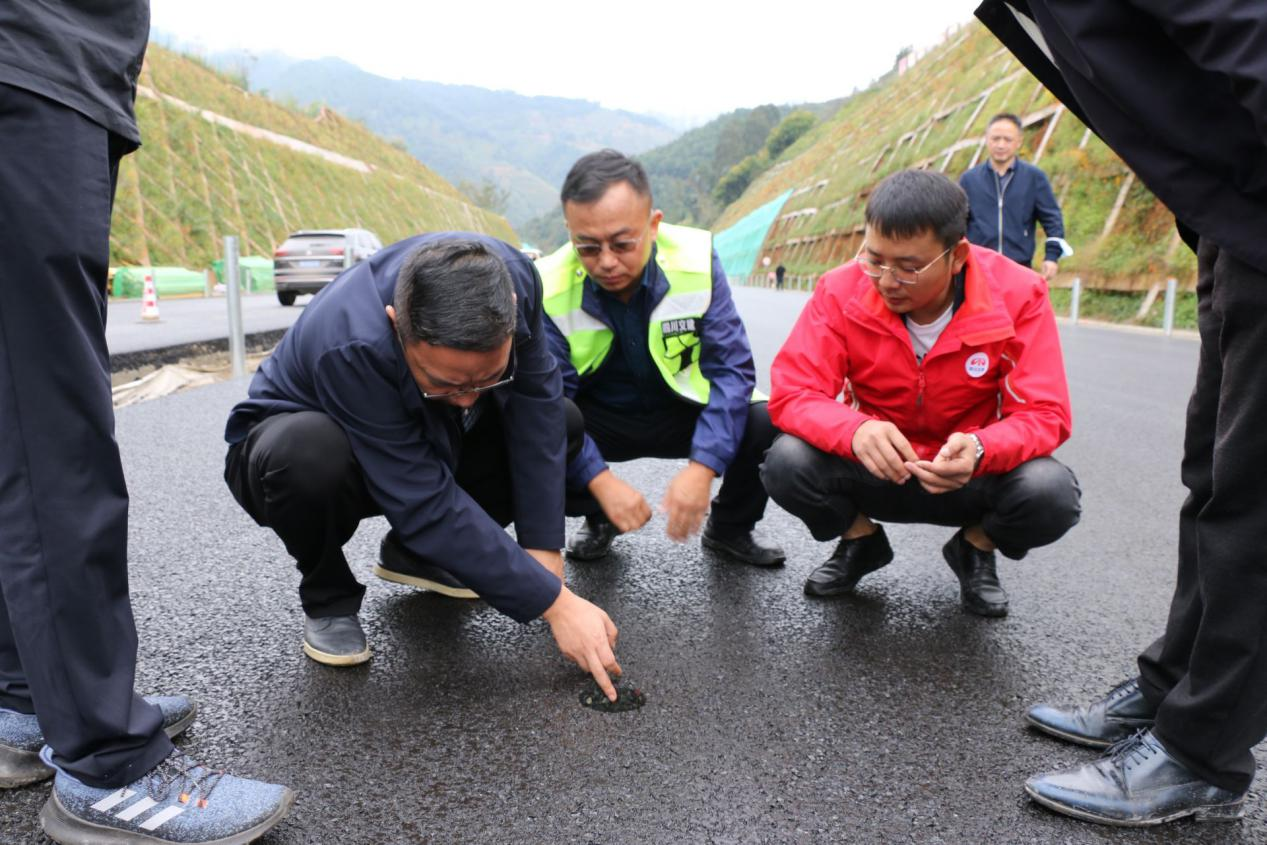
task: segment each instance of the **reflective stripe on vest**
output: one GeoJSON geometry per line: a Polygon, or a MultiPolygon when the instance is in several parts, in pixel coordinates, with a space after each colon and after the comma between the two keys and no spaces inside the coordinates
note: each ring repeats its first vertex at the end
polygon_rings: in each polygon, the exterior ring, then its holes
{"type": "MultiPolygon", "coordinates": [[[[712,285],[712,238],[707,231],[661,223],[656,242],[656,261],[668,281],[669,289],[661,302],[652,310],[648,326],[648,350],[653,361],[670,388],[684,399],[701,404],[707,404],[710,385],[699,369],[700,339],[697,326],[711,303],[712,285]]],[[[581,309],[586,271],[569,242],[554,253],[539,260],[538,267],[543,283],[545,310],[568,341],[572,366],[583,376],[596,370],[605,360],[613,342],[613,331],[605,324],[581,309]]]]}

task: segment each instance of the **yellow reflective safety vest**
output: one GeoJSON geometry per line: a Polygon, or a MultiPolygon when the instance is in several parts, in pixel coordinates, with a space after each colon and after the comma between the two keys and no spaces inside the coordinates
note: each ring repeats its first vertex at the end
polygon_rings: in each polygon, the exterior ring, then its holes
{"type": "MultiPolygon", "coordinates": [[[[648,348],[652,359],[668,386],[678,395],[692,403],[707,404],[711,386],[698,367],[701,348],[698,327],[712,300],[712,235],[708,231],[661,223],[656,241],[656,262],[668,281],[668,291],[651,313],[648,328],[648,348]]],[[[571,363],[581,378],[597,369],[608,356],[615,335],[609,326],[581,309],[586,271],[570,243],[536,262],[543,284],[545,310],[569,343],[571,363]]]]}

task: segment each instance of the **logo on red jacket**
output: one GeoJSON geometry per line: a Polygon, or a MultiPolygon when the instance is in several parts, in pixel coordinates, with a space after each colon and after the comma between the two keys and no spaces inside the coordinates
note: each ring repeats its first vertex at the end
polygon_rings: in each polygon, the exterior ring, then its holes
{"type": "Polygon", "coordinates": [[[989,358],[987,354],[983,352],[977,352],[968,357],[965,363],[965,372],[972,378],[979,378],[985,375],[989,368],[989,358]]]}

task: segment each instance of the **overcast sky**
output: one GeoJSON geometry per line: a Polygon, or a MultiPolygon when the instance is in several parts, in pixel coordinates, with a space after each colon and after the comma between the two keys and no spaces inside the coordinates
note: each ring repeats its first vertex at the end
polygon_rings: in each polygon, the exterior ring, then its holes
{"type": "Polygon", "coordinates": [[[648,3],[559,0],[525,2],[370,0],[216,0],[152,0],[152,30],[211,52],[231,48],[281,52],[304,59],[335,55],[377,75],[506,89],[528,95],[550,95],[598,101],[602,106],[700,120],[734,109],[768,103],[815,102],[845,95],[886,71],[902,46],[926,47],[936,43],[948,27],[970,20],[976,3],[901,0],[861,3],[826,3],[821,0],[769,0],[765,2],[704,3],[693,0],[648,3]]]}

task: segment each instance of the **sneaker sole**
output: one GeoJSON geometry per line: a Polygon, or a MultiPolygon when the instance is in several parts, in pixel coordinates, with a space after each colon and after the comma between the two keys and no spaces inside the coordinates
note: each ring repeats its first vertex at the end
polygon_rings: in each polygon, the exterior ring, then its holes
{"type": "Polygon", "coordinates": [[[0,789],[10,789],[34,784],[52,777],[54,770],[44,765],[37,752],[29,752],[7,746],[0,746],[0,789]]]}
{"type": "MultiPolygon", "coordinates": [[[[40,821],[46,835],[61,845],[126,845],[130,843],[165,843],[171,845],[172,840],[152,837],[136,831],[126,831],[95,824],[80,819],[69,812],[62,804],[54,791],[40,812],[40,821]]],[[[263,821],[251,828],[228,837],[203,841],[198,845],[247,845],[274,827],[286,817],[294,803],[294,792],[285,788],[282,800],[277,810],[263,821]]]]}
{"type": "Polygon", "coordinates": [[[1057,813],[1086,821],[1117,827],[1152,827],[1191,816],[1196,822],[1229,822],[1241,820],[1244,814],[1243,800],[1231,804],[1213,805],[1189,808],[1156,818],[1144,819],[1122,819],[1103,816],[1087,811],[1061,804],[1038,794],[1027,785],[1025,789],[1026,794],[1036,803],[1057,813]]]}
{"type": "Polygon", "coordinates": [[[701,545],[710,550],[718,553],[737,561],[757,567],[768,568],[783,566],[786,559],[785,555],[767,562],[757,561],[739,554],[730,549],[726,544],[701,534],[701,545]]]}
{"type": "Polygon", "coordinates": [[[358,665],[368,661],[372,655],[368,646],[364,651],[350,655],[339,655],[323,652],[311,646],[308,642],[304,641],[302,645],[303,651],[308,657],[319,663],[332,666],[345,666],[358,665]]]}
{"type": "Polygon", "coordinates": [[[597,560],[607,556],[611,552],[612,545],[610,544],[600,552],[583,554],[575,552],[571,548],[565,549],[565,555],[568,559],[585,562],[597,560]]]}
{"type": "MultiPolygon", "coordinates": [[[[6,746],[0,745],[0,789],[10,789],[29,785],[49,779],[54,775],[54,770],[45,765],[40,759],[38,752],[28,752],[6,746]]],[[[195,720],[197,713],[197,705],[192,705],[189,713],[169,726],[164,727],[164,731],[169,738],[175,738],[186,730],[195,720]]]]}
{"type": "Polygon", "coordinates": [[[373,574],[384,580],[444,595],[450,598],[472,600],[479,599],[478,593],[466,588],[457,588],[445,585],[434,581],[389,570],[380,565],[374,565],[373,574]]]}

